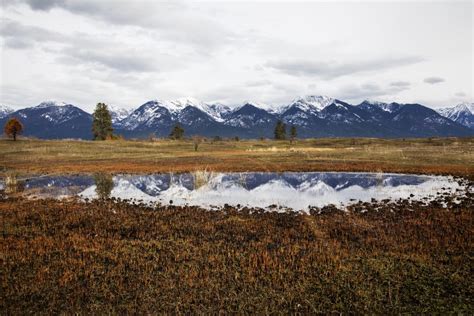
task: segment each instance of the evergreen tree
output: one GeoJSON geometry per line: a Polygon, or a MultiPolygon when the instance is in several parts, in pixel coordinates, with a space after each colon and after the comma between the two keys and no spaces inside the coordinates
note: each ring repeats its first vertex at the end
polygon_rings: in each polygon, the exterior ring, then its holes
{"type": "Polygon", "coordinates": [[[285,140],[286,138],[286,125],[280,120],[278,120],[275,127],[274,135],[276,140],[285,140]]]}
{"type": "Polygon", "coordinates": [[[297,136],[297,131],[296,126],[292,125],[290,131],[290,139],[292,143],[296,138],[297,136]]]}
{"type": "Polygon", "coordinates": [[[92,129],[94,140],[104,140],[112,137],[113,132],[111,115],[106,104],[102,103],[98,103],[95,110],[93,114],[93,122],[92,129]]]}
{"type": "Polygon", "coordinates": [[[169,136],[171,139],[180,140],[178,139],[183,139],[184,135],[184,129],[178,124],[176,124],[173,128],[169,136]]]}

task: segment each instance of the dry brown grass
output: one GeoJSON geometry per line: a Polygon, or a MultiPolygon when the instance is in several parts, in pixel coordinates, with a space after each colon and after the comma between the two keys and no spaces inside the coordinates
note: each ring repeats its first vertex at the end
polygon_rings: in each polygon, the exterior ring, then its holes
{"type": "Polygon", "coordinates": [[[347,313],[366,314],[431,313],[440,314],[453,313],[470,314],[474,308],[474,280],[472,272],[474,247],[474,238],[472,201],[448,210],[436,207],[410,210],[400,204],[394,213],[387,210],[365,213],[332,211],[321,215],[303,215],[236,211],[230,208],[212,212],[193,207],[172,207],[156,209],[106,201],[89,203],[65,202],[51,200],[33,201],[10,199],[0,201],[1,239],[0,309],[2,314],[57,313],[146,313],[210,314],[219,313],[347,313]]]}
{"type": "Polygon", "coordinates": [[[178,141],[163,140],[157,141],[107,141],[103,142],[81,141],[57,141],[23,140],[15,142],[4,140],[0,140],[0,172],[14,170],[23,173],[88,173],[99,172],[122,173],[185,172],[205,169],[213,171],[352,171],[449,174],[464,175],[474,175],[474,138],[445,138],[393,140],[392,139],[318,139],[300,140],[292,144],[286,141],[208,141],[201,143],[196,153],[192,140],[178,141]]]}
{"type": "MultiPolygon", "coordinates": [[[[0,199],[0,314],[59,313],[73,314],[138,313],[214,314],[219,313],[285,314],[289,313],[424,314],[471,313],[474,308],[474,280],[472,272],[474,253],[474,207],[472,195],[459,206],[450,202],[447,210],[434,203],[428,208],[404,203],[382,206],[376,212],[373,205],[356,205],[346,214],[328,207],[319,215],[280,214],[227,208],[212,212],[194,207],[161,207],[157,209],[108,201],[81,202],[48,200],[0,199]]],[[[38,140],[0,141],[0,172],[4,175],[12,173],[55,173],[130,172],[134,173],[196,171],[371,171],[454,174],[474,178],[474,139],[443,139],[392,140],[374,139],[323,139],[299,141],[295,143],[270,141],[204,142],[195,153],[192,141],[42,141],[38,140]]],[[[207,173],[199,172],[195,175],[205,182],[207,173]]]]}

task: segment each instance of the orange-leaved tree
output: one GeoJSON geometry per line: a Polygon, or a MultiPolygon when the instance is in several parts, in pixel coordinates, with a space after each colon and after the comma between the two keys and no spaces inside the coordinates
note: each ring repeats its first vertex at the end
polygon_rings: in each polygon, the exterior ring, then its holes
{"type": "Polygon", "coordinates": [[[4,131],[7,136],[12,137],[15,142],[16,140],[17,135],[22,133],[23,129],[23,126],[21,122],[16,118],[12,118],[8,120],[4,127],[4,131]]]}

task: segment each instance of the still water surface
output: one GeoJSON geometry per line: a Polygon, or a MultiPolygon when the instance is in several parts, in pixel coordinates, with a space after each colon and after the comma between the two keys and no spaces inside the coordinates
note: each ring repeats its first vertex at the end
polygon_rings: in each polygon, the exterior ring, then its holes
{"type": "MultiPolygon", "coordinates": [[[[105,175],[75,176],[45,176],[29,178],[17,182],[22,194],[34,198],[52,197],[57,198],[77,197],[91,199],[112,197],[150,203],[181,205],[195,205],[211,208],[224,206],[225,204],[265,208],[290,208],[296,210],[307,210],[311,207],[321,207],[331,204],[343,206],[360,201],[408,199],[428,201],[436,197],[439,192],[456,194],[462,188],[452,177],[438,176],[367,173],[317,172],[253,173],[222,173],[197,172],[181,174],[126,175],[109,176],[105,175]]],[[[0,187],[8,193],[9,189],[7,181],[0,181],[0,187]]]]}

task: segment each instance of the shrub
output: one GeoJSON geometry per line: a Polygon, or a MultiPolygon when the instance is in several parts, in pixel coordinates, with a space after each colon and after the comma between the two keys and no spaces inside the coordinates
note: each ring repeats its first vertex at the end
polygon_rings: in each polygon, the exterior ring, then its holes
{"type": "Polygon", "coordinates": [[[8,120],[4,127],[4,131],[7,136],[12,137],[15,142],[16,140],[17,135],[22,133],[23,131],[23,126],[21,122],[16,118],[12,118],[8,120]]]}

